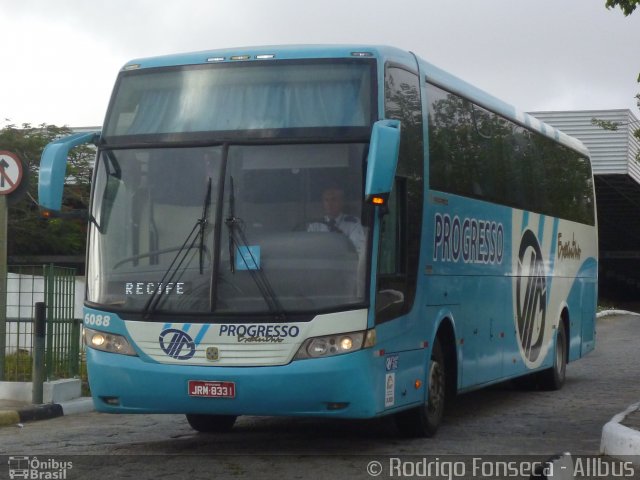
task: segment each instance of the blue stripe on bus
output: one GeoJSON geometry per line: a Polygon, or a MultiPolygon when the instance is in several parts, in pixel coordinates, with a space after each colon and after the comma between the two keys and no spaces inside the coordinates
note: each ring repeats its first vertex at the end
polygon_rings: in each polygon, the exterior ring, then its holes
{"type": "Polygon", "coordinates": [[[537,235],[539,243],[542,244],[544,239],[545,215],[540,215],[539,218],[538,231],[537,235]]]}
{"type": "Polygon", "coordinates": [[[206,324],[204,325],[203,325],[198,334],[195,338],[194,341],[195,345],[199,345],[204,337],[210,326],[211,325],[206,324]]]}
{"type": "MultiPolygon", "coordinates": [[[[553,224],[552,234],[551,241],[551,246],[549,254],[549,270],[547,273],[549,277],[547,289],[549,292],[551,289],[551,287],[554,276],[555,266],[555,260],[556,254],[557,244],[555,240],[557,238],[559,226],[559,219],[554,217],[553,224]]],[[[547,295],[547,305],[548,307],[551,295],[547,295]]]]}

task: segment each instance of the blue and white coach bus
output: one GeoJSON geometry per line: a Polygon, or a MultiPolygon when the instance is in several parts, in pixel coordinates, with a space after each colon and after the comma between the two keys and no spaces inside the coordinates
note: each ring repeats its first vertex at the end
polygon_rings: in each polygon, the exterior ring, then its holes
{"type": "Polygon", "coordinates": [[[520,376],[552,390],[563,386],[566,364],[593,350],[597,291],[597,239],[594,191],[588,151],[582,144],[409,53],[392,48],[355,45],[241,48],[141,59],[130,62],[120,71],[102,132],[80,134],[51,143],[43,153],[39,187],[40,206],[52,212],[60,210],[68,149],[83,143],[95,143],[97,151],[90,206],[84,327],[91,392],[98,411],[117,413],[183,413],[196,431],[229,431],[238,415],[279,415],[364,418],[393,414],[403,435],[430,436],[438,429],[449,396],[520,376]]]}

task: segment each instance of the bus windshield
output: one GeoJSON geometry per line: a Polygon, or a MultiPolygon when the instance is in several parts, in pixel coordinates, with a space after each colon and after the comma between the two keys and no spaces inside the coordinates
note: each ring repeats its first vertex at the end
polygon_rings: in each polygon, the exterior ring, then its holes
{"type": "Polygon", "coordinates": [[[93,189],[88,262],[88,301],[109,309],[150,314],[154,312],[232,314],[239,313],[278,314],[361,307],[365,304],[369,215],[362,203],[363,166],[367,145],[363,143],[329,144],[243,145],[226,144],[208,147],[103,149],[98,156],[93,189]],[[336,217],[337,226],[331,225],[329,217],[336,217]]]}
{"type": "Polygon", "coordinates": [[[244,131],[322,128],[334,127],[351,128],[369,127],[372,123],[373,67],[369,60],[288,61],[248,62],[201,65],[123,72],[118,82],[105,126],[104,140],[139,136],[205,133],[210,140],[212,132],[240,132],[244,131]]]}

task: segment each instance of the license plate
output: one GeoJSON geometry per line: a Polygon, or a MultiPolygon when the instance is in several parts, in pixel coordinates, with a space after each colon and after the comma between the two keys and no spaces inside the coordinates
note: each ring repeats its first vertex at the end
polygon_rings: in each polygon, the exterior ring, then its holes
{"type": "Polygon", "coordinates": [[[189,396],[199,397],[220,398],[235,398],[235,383],[231,382],[213,381],[200,381],[190,380],[188,383],[188,392],[189,396]]]}

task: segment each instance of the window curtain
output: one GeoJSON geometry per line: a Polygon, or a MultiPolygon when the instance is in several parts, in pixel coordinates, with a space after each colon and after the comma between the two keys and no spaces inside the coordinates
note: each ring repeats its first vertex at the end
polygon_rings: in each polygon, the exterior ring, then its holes
{"type": "MultiPolygon", "coordinates": [[[[288,128],[365,126],[369,124],[369,83],[366,78],[352,78],[341,81],[317,81],[287,82],[286,78],[282,81],[216,85],[213,81],[206,85],[189,86],[188,81],[180,88],[147,90],[142,93],[133,119],[127,133],[131,135],[157,133],[288,128]]],[[[360,77],[369,77],[367,73],[360,77]]]]}

